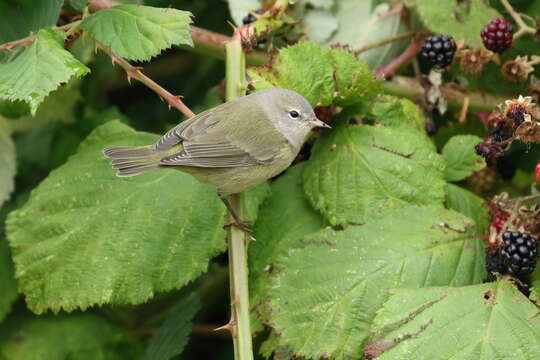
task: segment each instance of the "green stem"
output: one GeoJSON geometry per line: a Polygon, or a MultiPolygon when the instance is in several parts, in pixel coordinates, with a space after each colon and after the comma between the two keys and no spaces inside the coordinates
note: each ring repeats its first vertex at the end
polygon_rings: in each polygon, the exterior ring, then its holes
{"type": "MultiPolygon", "coordinates": [[[[247,255],[248,239],[243,231],[233,226],[229,226],[229,248],[228,252],[229,258],[231,313],[230,329],[233,337],[235,360],[253,360],[252,342],[250,324],[247,255]]],[[[230,101],[245,94],[246,85],[245,72],[245,58],[242,48],[240,30],[235,28],[235,35],[232,40],[226,43],[226,100],[230,101]]],[[[241,199],[244,194],[235,194],[228,197],[229,202],[232,208],[240,219],[245,218],[241,199]]],[[[234,222],[234,217],[229,213],[229,221],[234,222]]]]}

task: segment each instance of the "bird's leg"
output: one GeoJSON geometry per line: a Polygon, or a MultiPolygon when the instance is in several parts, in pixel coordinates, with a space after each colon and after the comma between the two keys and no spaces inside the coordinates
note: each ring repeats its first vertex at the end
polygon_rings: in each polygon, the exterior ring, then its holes
{"type": "Polygon", "coordinates": [[[253,234],[253,231],[249,226],[248,222],[246,221],[241,220],[239,216],[236,213],[234,209],[227,198],[223,197],[220,197],[223,202],[231,215],[233,217],[234,221],[225,225],[225,227],[234,226],[241,230],[245,232],[250,236],[253,234]]]}

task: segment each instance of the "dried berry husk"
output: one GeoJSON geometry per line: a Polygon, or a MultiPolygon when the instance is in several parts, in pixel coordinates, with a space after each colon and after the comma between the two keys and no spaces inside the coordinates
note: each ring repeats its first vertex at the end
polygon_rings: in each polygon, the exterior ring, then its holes
{"type": "Polygon", "coordinates": [[[510,60],[504,63],[501,68],[501,71],[506,80],[513,82],[522,82],[527,80],[529,75],[535,69],[530,65],[528,63],[528,56],[520,57],[519,55],[516,59],[510,60]]]}
{"type": "Polygon", "coordinates": [[[483,70],[484,66],[491,58],[493,53],[482,48],[476,48],[474,49],[465,49],[460,51],[458,56],[460,57],[460,69],[462,72],[470,74],[474,76],[480,76],[483,70]]]}

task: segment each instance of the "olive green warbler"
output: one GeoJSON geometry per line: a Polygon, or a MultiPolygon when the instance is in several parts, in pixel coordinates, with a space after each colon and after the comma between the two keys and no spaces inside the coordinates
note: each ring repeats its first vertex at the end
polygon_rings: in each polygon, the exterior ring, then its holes
{"type": "Polygon", "coordinates": [[[102,151],[105,156],[112,159],[112,167],[117,169],[117,176],[126,177],[141,174],[155,169],[171,167],[191,174],[201,182],[215,186],[221,197],[244,191],[280,173],[292,163],[311,130],[316,127],[331,127],[318,119],[312,108],[305,98],[292,90],[269,88],[222,104],[199,114],[173,128],[152,145],[136,147],[108,147],[102,151]]]}

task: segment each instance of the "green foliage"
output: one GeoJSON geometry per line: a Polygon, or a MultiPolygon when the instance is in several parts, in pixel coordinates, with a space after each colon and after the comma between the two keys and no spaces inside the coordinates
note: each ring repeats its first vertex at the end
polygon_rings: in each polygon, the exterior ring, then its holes
{"type": "Polygon", "coordinates": [[[14,178],[16,169],[15,156],[15,147],[11,137],[10,126],[4,118],[0,117],[0,169],[3,169],[0,172],[0,206],[8,199],[14,188],[14,178]]]}
{"type": "Polygon", "coordinates": [[[69,0],[69,3],[72,8],[78,11],[82,12],[87,5],[89,1],[90,0],[69,0]]]}
{"type": "Polygon", "coordinates": [[[480,170],[486,166],[485,162],[483,158],[475,153],[474,148],[475,145],[482,141],[482,139],[473,135],[458,135],[452,137],[445,145],[442,151],[442,156],[446,162],[445,179],[448,181],[460,181],[470,176],[474,172],[480,170]]]}
{"type": "Polygon", "coordinates": [[[189,335],[191,331],[191,320],[200,309],[201,304],[198,298],[195,294],[191,294],[180,301],[170,310],[165,321],[150,340],[143,359],[146,360],[168,360],[181,353],[188,341],[189,335]]]}
{"type": "Polygon", "coordinates": [[[147,61],[173,45],[193,45],[190,33],[191,13],[171,8],[155,8],[147,6],[127,5],[120,5],[96,13],[84,20],[81,27],[90,33],[100,42],[106,45],[115,53],[129,60],[147,61]]]}
{"type": "Polygon", "coordinates": [[[278,87],[292,89],[303,95],[313,106],[327,106],[333,104],[341,106],[347,106],[374,97],[379,91],[379,84],[373,80],[373,76],[364,62],[355,59],[353,55],[341,49],[330,49],[307,41],[281,50],[271,67],[263,66],[248,69],[248,73],[251,78],[256,89],[261,89],[271,87],[278,87]]]}
{"type": "Polygon", "coordinates": [[[485,276],[482,258],[482,246],[470,231],[471,223],[463,216],[443,208],[411,206],[386,213],[378,219],[361,226],[351,226],[343,231],[325,230],[309,236],[311,245],[290,250],[288,256],[280,259],[279,266],[280,270],[272,280],[271,289],[268,294],[271,309],[270,322],[280,337],[280,343],[292,348],[297,355],[315,359],[323,357],[336,358],[358,358],[367,339],[376,314],[386,299],[388,289],[403,287],[423,287],[447,285],[457,286],[479,283],[485,276]]]}
{"type": "Polygon", "coordinates": [[[349,125],[347,116],[342,116],[341,123],[330,132],[321,137],[313,149],[312,158],[304,172],[305,190],[309,200],[315,208],[321,211],[331,224],[344,226],[350,223],[361,223],[380,216],[389,210],[409,204],[442,204],[444,197],[444,182],[442,178],[444,164],[440,156],[436,153],[433,145],[424,135],[419,137],[418,133],[398,128],[363,125],[349,125]]]}
{"type": "Polygon", "coordinates": [[[411,358],[411,354],[419,354],[428,359],[453,359],[474,360],[509,359],[533,360],[540,357],[540,319],[537,308],[526,297],[522,295],[508,279],[503,278],[497,282],[473,286],[454,288],[449,287],[420,289],[397,289],[391,291],[391,295],[375,319],[374,328],[378,330],[379,342],[390,341],[390,345],[377,359],[386,360],[411,358]]]}
{"type": "Polygon", "coordinates": [[[158,137],[144,133],[138,133],[116,120],[99,127],[81,145],[77,153],[66,163],[51,173],[33,192],[28,202],[20,209],[11,213],[7,221],[7,232],[16,266],[21,291],[25,294],[28,306],[37,314],[51,308],[55,312],[61,309],[70,311],[78,307],[84,309],[95,304],[134,304],[146,301],[158,291],[165,291],[180,287],[195,278],[207,268],[208,260],[224,249],[223,219],[225,211],[213,188],[199,183],[189,175],[173,170],[163,170],[134,178],[118,179],[100,150],[109,145],[139,145],[153,143],[158,137]]]}
{"type": "Polygon", "coordinates": [[[375,121],[386,126],[405,129],[418,132],[417,136],[426,138],[425,131],[425,120],[418,106],[409,100],[388,96],[380,97],[369,107],[368,116],[373,117],[375,121]]]}
{"type": "Polygon", "coordinates": [[[4,1],[0,2],[0,43],[3,43],[23,38],[30,35],[32,32],[36,32],[41,28],[55,25],[61,10],[64,0],[12,0],[10,1],[4,1]]]}
{"type": "Polygon", "coordinates": [[[14,302],[17,296],[17,284],[14,278],[13,270],[13,266],[7,241],[1,234],[0,237],[0,293],[2,294],[0,297],[0,323],[10,311],[12,303],[14,302]]]}
{"type": "Polygon", "coordinates": [[[20,100],[29,103],[32,114],[36,112],[38,106],[49,93],[74,76],[79,78],[89,72],[88,68],[72,56],[68,51],[64,50],[62,36],[49,29],[42,29],[38,33],[36,38],[30,47],[26,49],[13,60],[4,64],[0,64],[0,98],[12,101],[20,100]]]}
{"type": "Polygon", "coordinates": [[[484,200],[473,193],[467,190],[453,184],[446,184],[446,204],[447,208],[457,211],[474,221],[476,233],[479,235],[483,235],[487,234],[489,222],[489,215],[487,209],[484,205],[484,200]]]}
{"type": "Polygon", "coordinates": [[[492,19],[501,17],[501,15],[484,1],[479,0],[469,1],[445,0],[441,1],[423,0],[414,0],[419,15],[425,25],[434,32],[444,34],[450,34],[457,40],[464,40],[466,44],[472,47],[477,47],[482,46],[482,41],[479,35],[482,28],[486,24],[492,19]]]}
{"type": "Polygon", "coordinates": [[[323,228],[325,222],[320,215],[311,208],[303,192],[302,183],[302,173],[305,168],[305,164],[300,164],[291,168],[271,186],[272,194],[263,205],[254,228],[254,235],[257,240],[249,248],[249,264],[251,307],[256,308],[260,318],[265,318],[267,296],[270,285],[270,277],[278,271],[275,267],[281,258],[285,256],[291,247],[298,246],[306,235],[317,231],[323,228]]]}
{"type": "Polygon", "coordinates": [[[38,317],[27,315],[10,317],[0,328],[0,358],[7,360],[63,360],[67,359],[88,360],[111,360],[134,359],[140,351],[140,345],[134,336],[113,325],[101,317],[91,314],[79,314],[38,317]]]}

